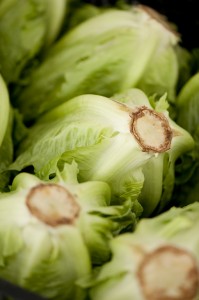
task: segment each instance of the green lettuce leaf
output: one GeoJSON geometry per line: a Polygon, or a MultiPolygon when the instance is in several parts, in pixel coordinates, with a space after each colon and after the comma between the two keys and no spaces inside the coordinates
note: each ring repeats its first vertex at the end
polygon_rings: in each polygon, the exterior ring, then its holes
{"type": "Polygon", "coordinates": [[[13,160],[13,143],[12,139],[13,119],[13,112],[10,105],[10,99],[8,89],[2,76],[0,74],[0,108],[1,106],[0,113],[0,191],[4,191],[3,190],[8,188],[9,178],[10,175],[11,174],[7,173],[7,169],[10,164],[13,160]]]}
{"type": "Polygon", "coordinates": [[[176,183],[175,194],[174,196],[176,205],[183,206],[193,202],[197,201],[198,197],[199,187],[198,183],[199,181],[199,122],[198,118],[199,108],[199,73],[197,73],[190,77],[190,78],[180,91],[178,95],[176,103],[177,103],[177,116],[176,120],[178,124],[187,130],[193,137],[195,141],[195,147],[189,155],[185,155],[183,159],[179,163],[176,169],[176,175],[177,179],[176,183]]]}

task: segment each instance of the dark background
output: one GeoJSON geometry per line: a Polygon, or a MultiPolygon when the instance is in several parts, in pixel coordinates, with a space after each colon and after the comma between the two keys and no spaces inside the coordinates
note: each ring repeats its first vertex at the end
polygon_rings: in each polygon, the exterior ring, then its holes
{"type": "MultiPolygon", "coordinates": [[[[181,35],[182,45],[183,46],[190,50],[194,48],[199,47],[199,11],[198,6],[199,2],[196,0],[181,0],[183,1],[175,0],[153,0],[155,1],[143,0],[138,1],[130,0],[125,1],[130,4],[142,4],[147,5],[155,9],[166,16],[168,20],[176,24],[179,31],[181,35]]],[[[105,6],[110,4],[114,6],[115,0],[87,0],[87,2],[101,6],[105,6]]]]}
{"type": "Polygon", "coordinates": [[[178,27],[178,31],[181,33],[182,41],[182,45],[190,49],[197,47],[199,47],[199,11],[198,6],[199,2],[193,0],[179,1],[166,0],[148,1],[143,0],[142,3],[150,6],[156,9],[160,12],[167,16],[168,20],[175,23],[178,27]]]}

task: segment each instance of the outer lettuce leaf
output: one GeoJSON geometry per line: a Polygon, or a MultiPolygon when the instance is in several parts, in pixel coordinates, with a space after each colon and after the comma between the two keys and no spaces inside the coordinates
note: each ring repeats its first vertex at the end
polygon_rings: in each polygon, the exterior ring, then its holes
{"type": "MultiPolygon", "coordinates": [[[[81,3],[81,1],[77,0],[79,1],[71,1],[70,5],[69,6],[69,11],[67,16],[67,20],[65,26],[67,29],[67,30],[72,28],[89,19],[96,16],[102,12],[103,12],[103,8],[102,7],[98,7],[92,4],[88,3],[81,3]]],[[[66,28],[65,31],[66,33],[66,28]]]]}
{"type": "Polygon", "coordinates": [[[146,30],[148,25],[150,28],[152,37],[153,30],[158,32],[165,36],[162,41],[166,42],[166,41],[170,40],[171,44],[175,44],[180,40],[176,35],[171,32],[172,28],[169,27],[171,25],[162,23],[161,18],[159,14],[160,19],[156,18],[158,15],[155,16],[151,15],[152,12],[146,10],[146,7],[134,5],[135,6],[126,6],[121,9],[111,8],[102,8],[102,13],[94,18],[88,20],[67,33],[56,43],[53,48],[49,49],[49,55],[57,54],[55,52],[62,50],[67,46],[71,45],[79,41],[83,41],[89,37],[93,38],[109,31],[110,31],[122,28],[135,29],[134,26],[137,26],[138,34],[140,34],[139,30],[142,28],[146,30]],[[97,26],[100,22],[104,26],[97,26]],[[168,27],[169,28],[165,28],[165,25],[168,27]]]}
{"type": "Polygon", "coordinates": [[[68,8],[69,0],[58,0],[60,1],[54,0],[48,0],[46,4],[47,4],[47,21],[46,38],[44,47],[46,48],[50,46],[58,37],[62,28],[67,12],[68,8]]]}
{"type": "Polygon", "coordinates": [[[175,47],[171,47],[171,42],[165,39],[165,44],[164,41],[157,46],[153,54],[147,67],[140,80],[136,86],[145,92],[148,96],[155,94],[161,97],[166,91],[167,93],[169,102],[174,102],[176,98],[176,91],[177,83],[179,75],[179,64],[177,58],[175,47]]]}
{"type": "Polygon", "coordinates": [[[176,133],[176,137],[173,141],[173,149],[170,149],[164,158],[164,162],[163,177],[162,182],[163,188],[162,193],[161,200],[158,204],[155,210],[155,214],[158,214],[173,205],[174,205],[174,201],[172,197],[175,181],[176,183],[176,177],[175,172],[177,161],[181,159],[184,155],[190,155],[194,148],[195,143],[191,135],[188,134],[188,131],[186,131],[181,127],[173,122],[174,127],[176,131],[174,134],[176,133]]]}
{"type": "MultiPolygon", "coordinates": [[[[177,206],[183,207],[190,204],[195,202],[198,201],[199,185],[199,168],[198,161],[192,168],[193,170],[189,179],[190,180],[186,180],[186,182],[182,182],[180,177],[178,180],[175,187],[173,197],[173,203],[177,206]]],[[[180,173],[181,175],[182,170],[180,169],[181,172],[180,173]]],[[[187,171],[186,169],[185,172],[187,171]]]]}
{"type": "Polygon", "coordinates": [[[23,121],[23,116],[21,115],[17,109],[13,109],[13,132],[12,134],[13,142],[16,148],[19,143],[26,135],[28,131],[28,129],[25,125],[23,121]]]}
{"type": "Polygon", "coordinates": [[[199,48],[193,48],[191,51],[191,65],[192,75],[196,74],[199,70],[199,48]]]}
{"type": "Polygon", "coordinates": [[[199,149],[199,122],[198,118],[199,110],[199,73],[194,74],[181,89],[177,99],[177,120],[178,124],[187,130],[193,137],[195,141],[195,146],[193,150],[189,156],[185,156],[181,163],[180,162],[176,170],[177,182],[176,181],[175,199],[176,205],[184,206],[184,205],[195,202],[198,198],[199,188],[199,149]]]}
{"type": "Polygon", "coordinates": [[[197,130],[198,122],[198,110],[199,112],[198,97],[199,91],[198,87],[199,77],[199,73],[196,73],[195,75],[190,78],[188,82],[184,85],[179,94],[177,100],[177,114],[178,112],[177,119],[178,123],[185,128],[194,135],[194,131],[197,130]]]}
{"type": "Polygon", "coordinates": [[[0,191],[7,190],[8,188],[9,181],[10,177],[10,172],[7,170],[10,164],[12,163],[14,155],[13,142],[12,138],[13,122],[13,115],[10,111],[10,118],[5,136],[1,146],[0,147],[0,191]]]}
{"type": "Polygon", "coordinates": [[[193,65],[192,67],[193,61],[193,55],[190,51],[185,48],[184,48],[179,45],[177,45],[176,48],[176,53],[178,61],[179,69],[179,74],[177,86],[176,91],[177,89],[177,95],[183,86],[189,79],[192,75],[193,71],[193,65]]]}
{"type": "MultiPolygon", "coordinates": [[[[75,299],[85,299],[85,293],[82,289],[77,287],[75,283],[76,279],[89,274],[90,270],[90,266],[88,254],[82,239],[77,230],[72,227],[70,228],[58,228],[57,237],[54,237],[45,230],[44,228],[28,225],[22,230],[16,229],[16,225],[11,224],[9,229],[9,224],[4,224],[6,227],[6,233],[4,228],[3,234],[7,236],[8,230],[12,232],[7,239],[7,246],[9,250],[15,242],[19,243],[22,239],[23,244],[16,254],[4,252],[4,266],[1,265],[0,271],[1,277],[50,299],[71,299],[72,296],[75,299]],[[66,242],[69,238],[70,243],[66,242]]],[[[8,199],[5,200],[11,205],[8,200],[8,199]]],[[[17,211],[20,212],[19,208],[17,211]]]]}
{"type": "Polygon", "coordinates": [[[1,108],[0,113],[0,147],[1,145],[3,140],[6,132],[9,121],[10,103],[8,90],[5,82],[2,76],[0,74],[0,104],[1,108]]]}
{"type": "Polygon", "coordinates": [[[13,144],[12,139],[13,117],[13,113],[10,106],[10,103],[8,90],[4,80],[0,74],[0,108],[1,106],[0,113],[0,191],[7,188],[9,179],[9,175],[6,171],[13,159],[13,144]]]}

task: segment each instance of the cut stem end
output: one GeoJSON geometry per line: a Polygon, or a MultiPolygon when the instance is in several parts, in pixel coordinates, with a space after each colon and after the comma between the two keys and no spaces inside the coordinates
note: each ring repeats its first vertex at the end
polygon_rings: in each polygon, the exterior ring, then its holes
{"type": "Polygon", "coordinates": [[[137,274],[138,278],[142,291],[144,295],[147,300],[183,300],[181,299],[191,300],[195,299],[198,291],[199,282],[199,278],[197,265],[195,260],[192,255],[188,252],[182,249],[177,248],[173,246],[163,246],[150,253],[145,256],[140,265],[137,274]]]}
{"type": "Polygon", "coordinates": [[[80,207],[74,198],[67,189],[63,187],[56,184],[41,184],[32,188],[28,194],[26,200],[26,204],[31,213],[41,221],[49,225],[54,227],[59,225],[68,224],[73,224],[75,220],[78,216],[80,211],[80,207]]]}
{"type": "Polygon", "coordinates": [[[170,149],[173,133],[167,118],[161,113],[155,112],[154,110],[150,109],[145,106],[144,105],[131,114],[132,121],[130,125],[130,130],[141,147],[144,152],[150,152],[159,153],[164,152],[170,149]]]}

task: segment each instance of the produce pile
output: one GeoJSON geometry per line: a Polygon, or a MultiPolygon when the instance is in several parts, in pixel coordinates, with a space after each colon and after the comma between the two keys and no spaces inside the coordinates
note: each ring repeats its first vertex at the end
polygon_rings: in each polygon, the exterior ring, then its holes
{"type": "Polygon", "coordinates": [[[199,189],[199,48],[187,49],[184,45],[177,25],[150,7],[140,4],[128,4],[119,2],[114,5],[100,7],[77,0],[0,0],[0,277],[47,299],[64,300],[199,300],[199,205],[198,201],[199,189]]]}

